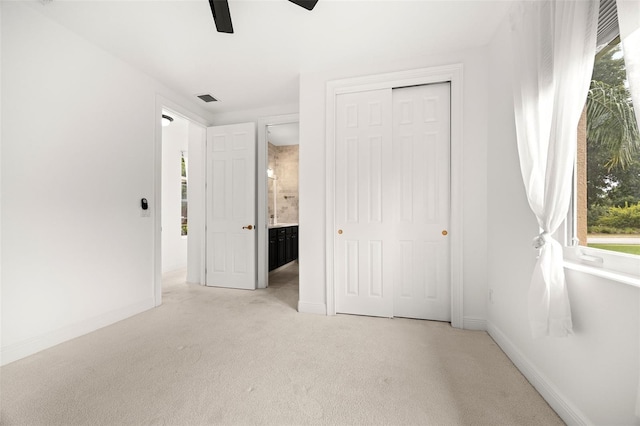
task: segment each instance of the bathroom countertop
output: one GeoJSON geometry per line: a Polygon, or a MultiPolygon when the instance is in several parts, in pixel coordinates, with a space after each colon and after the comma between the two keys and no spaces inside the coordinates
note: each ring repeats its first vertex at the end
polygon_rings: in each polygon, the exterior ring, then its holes
{"type": "Polygon", "coordinates": [[[298,223],[280,223],[276,224],[269,224],[268,227],[270,229],[285,227],[296,226],[298,226],[298,223]]]}

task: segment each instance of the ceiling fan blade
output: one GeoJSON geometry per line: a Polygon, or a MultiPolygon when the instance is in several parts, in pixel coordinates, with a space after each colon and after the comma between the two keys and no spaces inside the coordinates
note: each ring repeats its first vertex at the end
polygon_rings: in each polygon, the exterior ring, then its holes
{"type": "Polygon", "coordinates": [[[228,0],[209,0],[210,5],[217,31],[225,33],[234,33],[229,9],[228,0]]]}
{"type": "Polygon", "coordinates": [[[317,4],[318,0],[288,0],[308,10],[312,10],[315,6],[317,4]]]}

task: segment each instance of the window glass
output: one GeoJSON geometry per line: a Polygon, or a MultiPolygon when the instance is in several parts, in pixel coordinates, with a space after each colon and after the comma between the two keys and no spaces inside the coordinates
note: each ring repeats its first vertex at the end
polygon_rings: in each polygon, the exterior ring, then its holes
{"type": "Polygon", "coordinates": [[[586,130],[586,140],[578,141],[577,196],[577,235],[581,245],[603,250],[640,255],[640,135],[628,86],[622,50],[618,38],[597,54],[583,122],[586,130]],[[586,168],[586,182],[581,183],[580,174],[585,174],[586,168]],[[586,152],[586,165],[579,157],[586,152]]]}

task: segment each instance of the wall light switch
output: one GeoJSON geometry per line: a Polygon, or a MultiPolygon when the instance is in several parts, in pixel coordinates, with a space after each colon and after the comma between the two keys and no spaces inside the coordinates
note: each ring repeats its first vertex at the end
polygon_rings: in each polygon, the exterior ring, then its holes
{"type": "Polygon", "coordinates": [[[148,200],[146,198],[142,198],[140,201],[141,215],[141,217],[150,217],[150,212],[148,200]]]}

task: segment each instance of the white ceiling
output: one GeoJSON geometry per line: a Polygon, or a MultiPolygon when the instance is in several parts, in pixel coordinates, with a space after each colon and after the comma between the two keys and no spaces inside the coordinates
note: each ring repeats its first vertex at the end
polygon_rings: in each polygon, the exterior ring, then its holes
{"type": "Polygon", "coordinates": [[[392,61],[439,52],[458,50],[487,44],[508,10],[509,2],[476,0],[467,1],[395,0],[378,1],[362,0],[320,0],[313,11],[308,11],[286,0],[228,0],[235,34],[216,33],[208,0],[148,0],[144,1],[54,0],[43,4],[36,2],[33,6],[56,21],[157,79],[177,92],[201,102],[193,95],[208,93],[219,99],[219,103],[203,104],[211,112],[230,112],[278,105],[298,104],[299,73],[333,68],[342,64],[365,61],[392,61]]]}
{"type": "Polygon", "coordinates": [[[270,125],[266,127],[268,132],[267,141],[272,144],[277,146],[294,145],[299,144],[299,127],[298,123],[288,123],[286,124],[270,125]]]}

